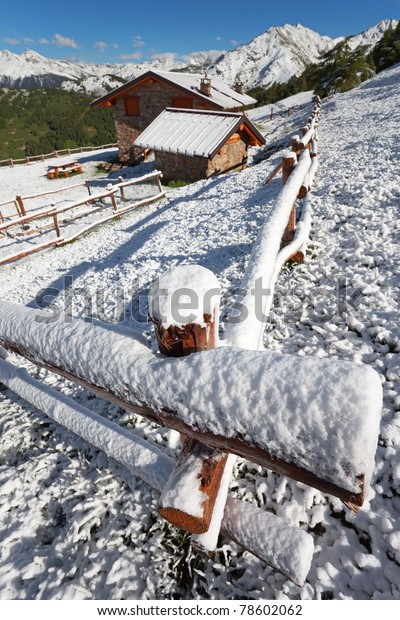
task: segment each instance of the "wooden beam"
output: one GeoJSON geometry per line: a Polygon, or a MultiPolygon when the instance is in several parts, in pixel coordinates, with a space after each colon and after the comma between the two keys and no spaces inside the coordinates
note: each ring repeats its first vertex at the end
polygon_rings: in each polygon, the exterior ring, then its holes
{"type": "Polygon", "coordinates": [[[268,185],[283,167],[283,161],[281,161],[271,173],[263,183],[263,185],[268,185]]]}
{"type": "MultiPolygon", "coordinates": [[[[286,229],[282,238],[282,247],[289,244],[293,240],[296,223],[296,208],[294,203],[291,211],[286,229]]],[[[290,152],[282,161],[282,184],[285,185],[289,177],[292,173],[295,167],[297,159],[296,157],[296,153],[290,152]]]]}
{"type": "Polygon", "coordinates": [[[209,529],[214,506],[227,457],[225,453],[200,443],[190,437],[184,441],[183,447],[172,472],[162,493],[160,499],[159,513],[172,524],[193,534],[202,534],[209,529]]]}
{"type": "Polygon", "coordinates": [[[0,265],[5,264],[24,257],[32,253],[45,249],[54,245],[59,244],[63,241],[62,237],[58,237],[50,241],[31,247],[30,248],[12,255],[7,256],[3,258],[0,258],[0,265]]]}
{"type": "MultiPolygon", "coordinates": [[[[182,449],[173,471],[161,495],[159,513],[172,524],[194,534],[203,534],[209,529],[214,507],[227,458],[227,454],[198,442],[192,438],[184,436],[182,449]]],[[[218,331],[219,325],[217,308],[210,314],[203,314],[201,323],[188,323],[181,326],[173,325],[164,327],[156,313],[160,310],[160,290],[164,290],[166,299],[162,301],[167,307],[172,306],[172,298],[176,292],[176,282],[193,281],[193,290],[199,300],[204,293],[201,287],[202,276],[209,281],[210,271],[195,264],[170,270],[152,286],[151,293],[154,302],[150,306],[150,314],[154,312],[152,318],[160,351],[169,357],[183,357],[217,347],[218,341],[218,331]]],[[[219,285],[212,273],[214,286],[219,285]]]]}
{"type": "Polygon", "coordinates": [[[0,335],[0,345],[8,350],[24,357],[33,363],[59,375],[79,385],[103,399],[124,409],[138,414],[164,427],[173,429],[204,444],[222,451],[233,453],[270,470],[308,485],[330,495],[336,496],[355,510],[362,506],[364,499],[364,474],[359,475],[357,481],[361,489],[358,493],[343,488],[322,478],[316,473],[307,470],[272,454],[262,447],[243,439],[227,437],[192,427],[180,419],[176,411],[168,408],[163,408],[157,411],[143,404],[135,404],[122,398],[111,389],[106,389],[95,384],[74,373],[57,366],[53,363],[39,359],[33,355],[24,347],[11,342],[0,335]]]}
{"type": "MultiPolygon", "coordinates": [[[[77,403],[64,394],[60,393],[31,376],[25,368],[16,367],[6,361],[6,352],[0,349],[0,382],[49,417],[122,464],[133,475],[139,477],[158,492],[162,491],[173,469],[173,460],[158,447],[140,438],[130,431],[77,403]]],[[[285,523],[282,519],[251,504],[228,496],[222,517],[221,530],[226,537],[231,539],[299,585],[304,583],[311,564],[313,552],[313,538],[304,531],[285,523]],[[279,543],[283,539],[290,539],[290,549],[279,543]],[[254,527],[248,528],[250,522],[254,527]]]]}
{"type": "Polygon", "coordinates": [[[79,320],[69,322],[55,316],[5,301],[0,301],[0,344],[80,384],[104,398],[221,451],[233,453],[357,505],[361,505],[364,497],[364,486],[369,484],[379,429],[382,395],[382,388],[378,374],[367,366],[343,361],[284,355],[272,352],[248,351],[235,347],[223,347],[175,360],[156,356],[133,331],[113,329],[79,320]],[[354,436],[348,433],[348,426],[356,430],[358,443],[363,442],[363,454],[354,449],[354,436]],[[92,359],[84,351],[98,350],[98,357],[92,359]],[[113,356],[107,354],[112,348],[113,356]],[[313,424],[316,415],[318,424],[313,424]]]}

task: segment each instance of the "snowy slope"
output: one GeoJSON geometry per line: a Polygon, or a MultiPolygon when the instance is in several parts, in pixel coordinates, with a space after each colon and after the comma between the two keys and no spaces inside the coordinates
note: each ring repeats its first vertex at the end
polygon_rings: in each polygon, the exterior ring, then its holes
{"type": "MultiPolygon", "coordinates": [[[[9,391],[0,389],[0,527],[2,534],[2,554],[0,560],[0,598],[43,599],[83,598],[92,599],[393,599],[400,599],[400,376],[399,372],[400,194],[398,175],[400,120],[397,109],[400,95],[400,65],[388,70],[354,90],[326,101],[320,129],[321,164],[316,185],[308,200],[313,210],[313,230],[305,264],[285,268],[278,280],[274,306],[264,340],[269,349],[294,354],[356,361],[371,365],[380,375],[384,392],[384,405],[375,470],[367,504],[354,516],[338,500],[239,459],[229,493],[275,513],[312,534],[316,545],[313,563],[306,583],[301,589],[224,538],[213,562],[191,556],[186,538],[161,521],[156,512],[157,495],[114,462],[44,417],[9,391]]],[[[172,190],[163,202],[144,208],[73,243],[0,268],[0,297],[30,305],[44,286],[63,291],[66,276],[73,276],[77,293],[73,310],[83,313],[82,290],[99,310],[96,293],[103,290],[107,317],[114,315],[116,298],[124,290],[128,308],[131,286],[135,286],[133,318],[146,321],[145,292],[156,275],[179,263],[198,263],[216,272],[223,289],[223,304],[227,304],[238,287],[260,225],[270,213],[281,184],[277,177],[267,188],[261,184],[276,165],[282,152],[242,172],[172,190]]],[[[112,406],[46,371],[24,364],[34,375],[92,409],[160,445],[169,456],[176,456],[179,440],[176,435],[112,406]]],[[[0,201],[49,186],[43,175],[47,164],[0,169],[0,201]]],[[[304,121],[298,109],[291,117],[278,116],[265,127],[268,132],[285,133],[287,141],[304,121]]],[[[93,176],[95,161],[90,153],[83,162],[85,173],[93,176]]],[[[126,175],[142,173],[153,165],[149,161],[140,168],[123,171],[126,175]]],[[[134,325],[131,314],[126,315],[126,326],[134,325]]],[[[146,322],[141,329],[150,338],[146,322]]]]}

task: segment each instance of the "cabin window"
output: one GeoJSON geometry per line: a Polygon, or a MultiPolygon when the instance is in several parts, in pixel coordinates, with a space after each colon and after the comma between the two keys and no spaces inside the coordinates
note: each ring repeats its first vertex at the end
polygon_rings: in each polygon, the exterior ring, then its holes
{"type": "Polygon", "coordinates": [[[193,109],[193,102],[192,98],[183,96],[179,96],[181,97],[172,97],[171,101],[172,107],[177,108],[193,109]]]}
{"type": "Polygon", "coordinates": [[[124,99],[125,107],[125,112],[126,116],[138,116],[139,114],[139,106],[138,97],[134,96],[129,96],[124,99]]]}

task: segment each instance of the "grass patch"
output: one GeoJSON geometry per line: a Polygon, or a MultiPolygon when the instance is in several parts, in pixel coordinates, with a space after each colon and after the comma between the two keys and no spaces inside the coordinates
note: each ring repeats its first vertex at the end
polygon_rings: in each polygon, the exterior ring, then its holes
{"type": "Polygon", "coordinates": [[[166,185],[167,187],[172,188],[178,188],[186,186],[190,184],[188,181],[182,180],[170,180],[166,185]]]}

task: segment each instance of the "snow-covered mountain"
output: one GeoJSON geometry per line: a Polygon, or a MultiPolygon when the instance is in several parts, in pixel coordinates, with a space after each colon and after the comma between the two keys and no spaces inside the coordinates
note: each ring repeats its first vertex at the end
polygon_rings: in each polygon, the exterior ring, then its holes
{"type": "MultiPolygon", "coordinates": [[[[342,38],[333,39],[327,36],[323,36],[299,24],[295,26],[287,24],[281,27],[273,27],[248,43],[228,52],[215,50],[194,53],[182,58],[174,54],[162,54],[145,63],[105,64],[94,64],[73,62],[64,60],[47,58],[32,50],[25,50],[20,56],[7,50],[0,52],[0,87],[30,88],[34,86],[57,87],[61,86],[69,90],[82,90],[98,95],[118,86],[124,80],[133,78],[147,70],[207,72],[211,75],[217,75],[231,84],[240,79],[247,89],[258,85],[269,85],[275,82],[286,82],[292,75],[300,75],[307,65],[318,62],[324,54],[335,46],[342,38]]],[[[384,20],[367,30],[348,39],[350,45],[353,50],[360,45],[371,47],[380,39],[389,26],[398,24],[396,20],[384,20]]]]}
{"type": "Polygon", "coordinates": [[[259,85],[269,85],[275,82],[285,82],[295,75],[300,75],[309,64],[318,62],[322,55],[331,49],[339,41],[326,36],[322,36],[315,32],[298,24],[297,26],[286,25],[282,27],[273,27],[250,42],[226,53],[223,58],[210,69],[210,73],[214,73],[232,83],[238,78],[248,87],[259,85]]]}
{"type": "Polygon", "coordinates": [[[348,42],[351,49],[355,49],[361,45],[365,45],[369,50],[381,39],[383,35],[390,27],[395,28],[399,22],[396,20],[382,20],[377,24],[359,34],[353,36],[348,38],[348,42]]]}
{"type": "Polygon", "coordinates": [[[0,52],[0,86],[7,87],[28,88],[34,86],[41,86],[56,87],[66,80],[76,80],[82,77],[82,73],[79,65],[63,60],[45,58],[37,52],[30,50],[26,50],[19,55],[7,50],[0,52]]]}

